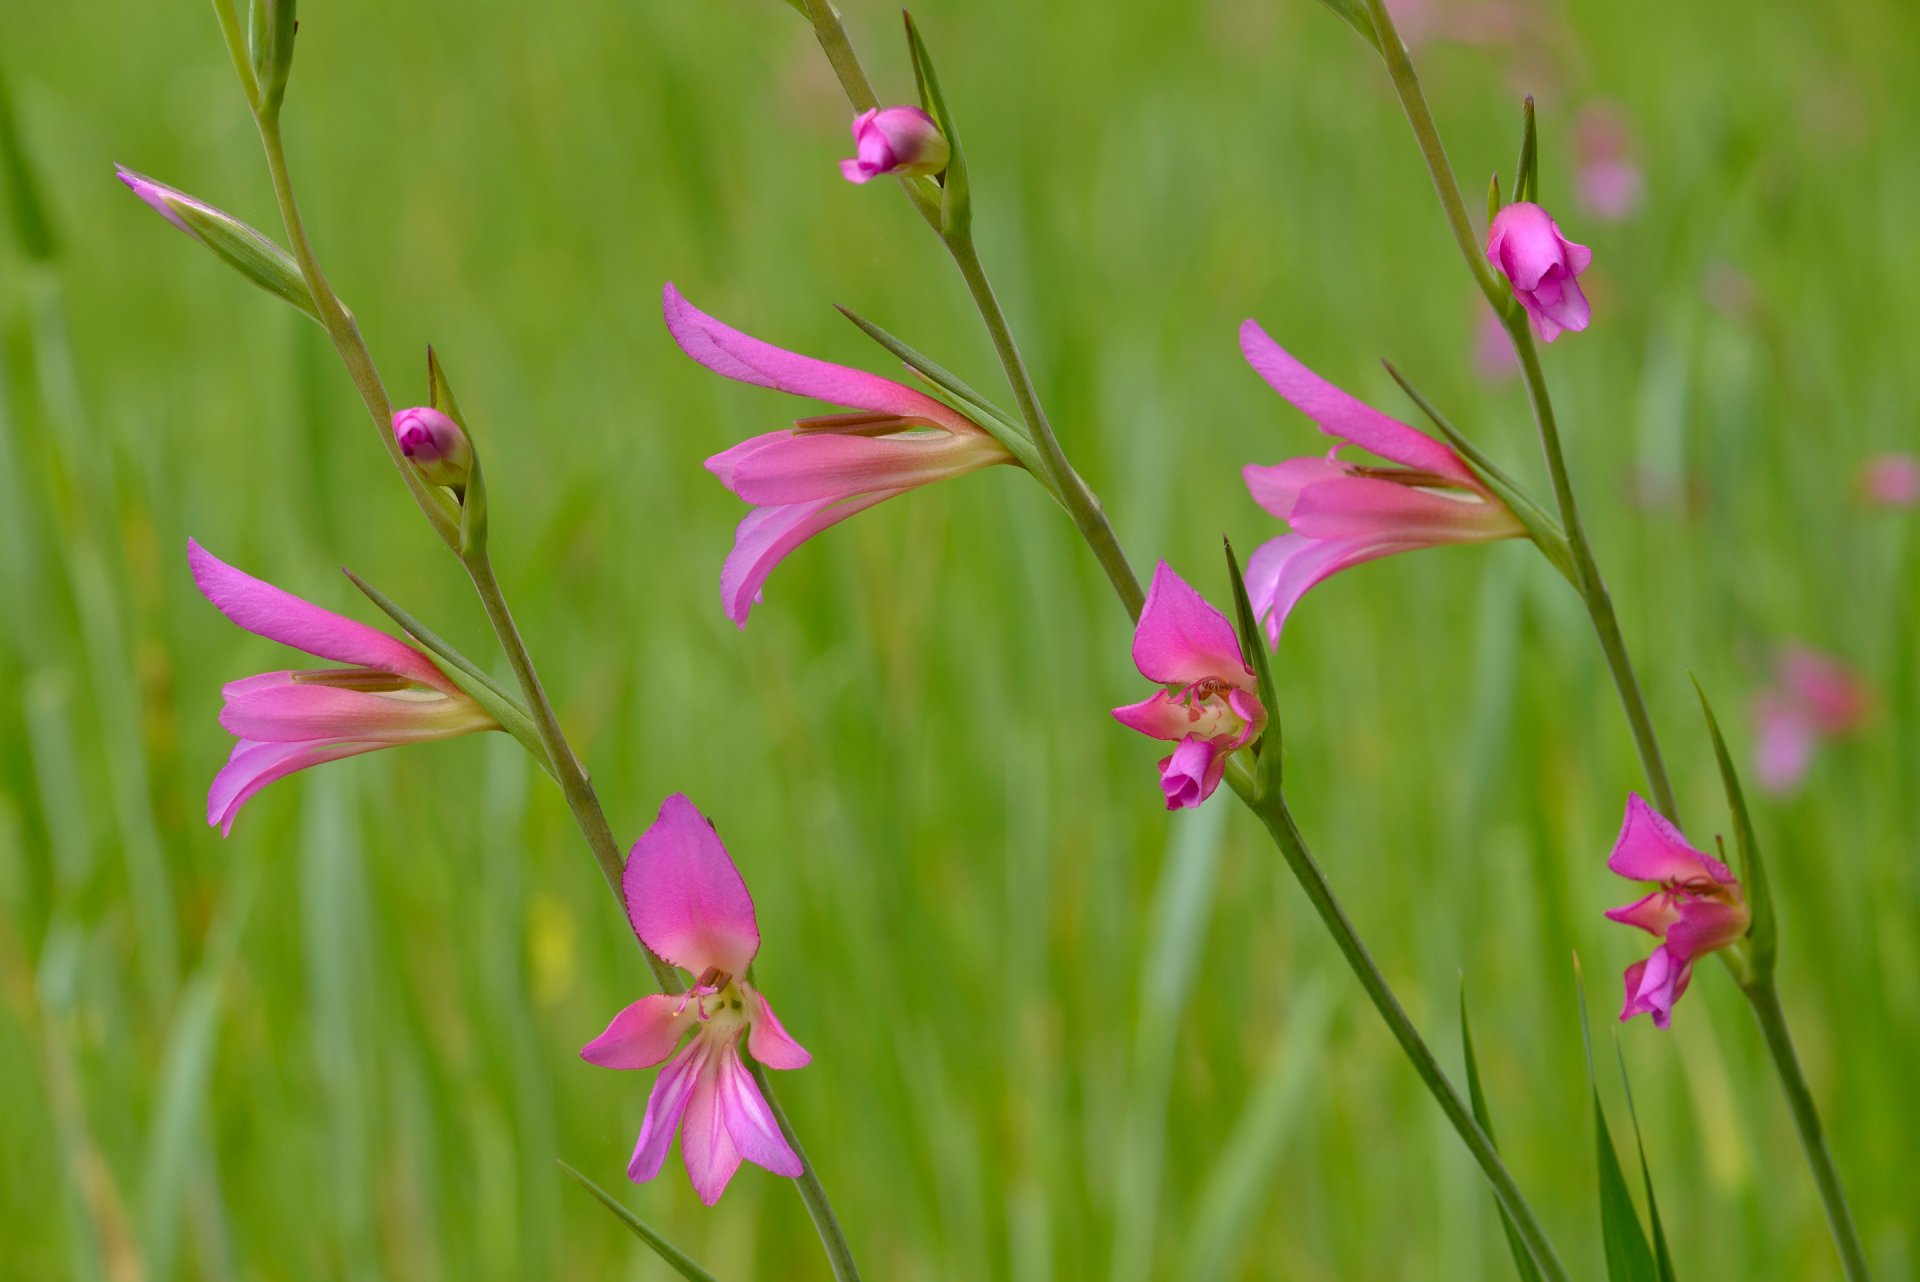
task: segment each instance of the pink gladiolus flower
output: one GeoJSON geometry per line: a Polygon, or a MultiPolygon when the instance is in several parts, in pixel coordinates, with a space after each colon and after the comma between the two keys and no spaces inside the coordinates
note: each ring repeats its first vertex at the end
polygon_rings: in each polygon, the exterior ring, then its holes
{"type": "Polygon", "coordinates": [[[1776,659],[1772,684],[1755,695],[1754,717],[1756,728],[1756,775],[1761,788],[1777,795],[1794,791],[1805,778],[1814,750],[1822,743],[1848,735],[1863,725],[1870,711],[1870,695],[1864,683],[1840,660],[1803,647],[1790,647],[1776,659]]]}
{"type": "Polygon", "coordinates": [[[231,567],[189,539],[189,561],[198,588],[231,622],[246,630],[316,656],[352,666],[333,670],[271,672],[226,684],[220,723],[238,739],[227,765],[218,773],[208,797],[207,821],[229,835],[241,806],[266,785],[306,767],[400,744],[430,741],[499,728],[494,718],[418,650],[375,629],[320,608],[231,567]]]}
{"type": "Polygon", "coordinates": [[[637,1183],[657,1176],[677,1130],[682,1132],[682,1156],[695,1191],[706,1205],[715,1205],[743,1158],[778,1174],[796,1178],[804,1171],[740,1055],[742,1035],[754,1060],[771,1069],[798,1069],[812,1058],[783,1028],[766,999],[744,979],[760,943],[752,898],[711,824],[685,796],[668,796],[654,824],[635,842],[625,867],[623,889],[631,925],[647,948],[697,977],[686,993],[649,995],[627,1007],[580,1054],[586,1061],[606,1068],[643,1069],[671,1059],[654,1084],[627,1175],[637,1183]],[[690,1030],[693,1035],[675,1054],[675,1048],[690,1030]]]}
{"type": "Polygon", "coordinates": [[[1323,431],[1399,465],[1388,467],[1341,462],[1336,448],[1325,457],[1294,458],[1272,466],[1248,465],[1242,472],[1255,502],[1290,525],[1291,531],[1263,545],[1248,560],[1246,580],[1251,601],[1275,646],[1289,612],[1312,586],[1343,569],[1393,553],[1445,544],[1489,541],[1524,535],[1524,527],[1450,447],[1364,404],[1313,374],[1249,319],[1240,329],[1241,349],[1256,371],[1323,431]]]}
{"type": "Polygon", "coordinates": [[[470,479],[473,455],[471,444],[464,432],[451,417],[432,407],[412,407],[394,413],[392,424],[402,454],[428,483],[455,488],[464,487],[470,479]]]}
{"type": "Polygon", "coordinates": [[[1860,471],[1860,489],[1869,502],[1879,506],[1894,508],[1909,508],[1920,504],[1920,456],[1906,453],[1887,453],[1870,458],[1860,471]]]}
{"type": "Polygon", "coordinates": [[[1740,883],[1723,863],[1694,849],[1681,833],[1637,795],[1630,795],[1622,827],[1607,864],[1612,871],[1628,879],[1658,883],[1658,888],[1633,904],[1604,913],[1609,919],[1638,927],[1663,941],[1647,960],[1630,965],[1624,973],[1625,1001],[1620,1017],[1623,1022],[1642,1012],[1650,1014],[1657,1028],[1668,1028],[1673,1007],[1687,988],[1695,959],[1739,941],[1748,930],[1751,915],[1740,883]]]}
{"type": "Polygon", "coordinates": [[[1576,155],[1575,190],[1578,201],[1587,212],[1603,220],[1618,221],[1631,215],[1640,203],[1644,185],[1642,172],[1630,157],[1628,128],[1617,109],[1597,104],[1582,110],[1574,126],[1574,148],[1576,155]]]}
{"type": "Polygon", "coordinates": [[[842,175],[849,181],[861,185],[879,176],[928,176],[945,169],[950,159],[950,145],[931,116],[916,106],[896,106],[866,111],[854,119],[851,129],[857,157],[841,161],[842,175]]]}
{"type": "Polygon", "coordinates": [[[1509,204],[1496,213],[1489,231],[1486,257],[1512,285],[1515,295],[1534,322],[1542,341],[1551,343],[1564,331],[1583,331],[1590,321],[1590,307],[1576,278],[1591,265],[1591,250],[1567,240],[1545,210],[1530,201],[1509,204]]]}
{"type": "Polygon", "coordinates": [[[1114,709],[1112,714],[1127,727],[1179,746],[1158,764],[1168,810],[1198,806],[1218,788],[1228,755],[1258,739],[1268,716],[1257,695],[1257,684],[1232,624],[1162,561],[1157,565],[1133,640],[1133,659],[1142,675],[1167,687],[1143,702],[1114,709]]]}
{"type": "Polygon", "coordinates": [[[1005,448],[970,419],[929,396],[885,378],[792,353],[738,332],[692,306],[670,283],[664,289],[665,320],[674,339],[692,359],[727,378],[846,406],[859,412],[797,420],[794,429],[757,436],[708,459],[705,464],[733,494],[756,506],[741,522],[721,576],[722,604],[728,618],[743,628],[771,569],[808,539],[844,519],[913,488],[1013,460],[1005,448]]]}

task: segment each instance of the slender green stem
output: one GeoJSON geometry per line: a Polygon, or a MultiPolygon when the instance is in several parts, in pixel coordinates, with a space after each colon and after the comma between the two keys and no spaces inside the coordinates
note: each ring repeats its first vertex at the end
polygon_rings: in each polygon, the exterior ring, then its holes
{"type": "Polygon", "coordinates": [[[1282,799],[1262,800],[1238,760],[1228,778],[1243,801],[1262,820],[1308,899],[1426,1088],[1481,1169],[1545,1278],[1564,1282],[1569,1276],[1493,1143],[1418,1032],[1368,952],[1307,847],[1282,799]]]}
{"type": "Polygon", "coordinates": [[[879,100],[857,57],[839,14],[829,0],[803,0],[804,10],[812,25],[818,42],[856,111],[865,112],[879,107],[879,100]]]}
{"type": "Polygon", "coordinates": [[[1129,615],[1137,620],[1145,602],[1143,592],[1099,500],[1066,459],[1041,404],[1006,317],[987,278],[970,234],[944,238],[994,345],[1019,408],[1049,474],[1047,479],[1060,497],[1076,527],[1094,553],[1129,615]]]}
{"type": "Polygon", "coordinates": [[[795,1180],[800,1195],[815,1225],[837,1282],[859,1282],[860,1275],[848,1242],[814,1166],[805,1153],[783,1109],[774,1093],[764,1066],[753,1060],[750,1070],[774,1115],[783,1135],[803,1166],[803,1173],[795,1180]]]}
{"type": "Polygon", "coordinates": [[[1825,1208],[1835,1242],[1850,1282],[1868,1282],[1870,1275],[1866,1256],[1825,1137],[1821,1122],[1792,1040],[1776,988],[1770,977],[1742,987],[1753,1010],[1774,1063],[1825,1208]]]}

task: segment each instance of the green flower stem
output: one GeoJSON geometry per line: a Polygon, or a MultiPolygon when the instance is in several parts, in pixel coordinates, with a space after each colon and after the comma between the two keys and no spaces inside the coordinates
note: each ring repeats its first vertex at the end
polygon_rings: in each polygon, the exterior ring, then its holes
{"type": "Polygon", "coordinates": [[[1781,1083],[1816,1182],[1846,1274],[1850,1282],[1871,1282],[1866,1256],[1824,1134],[1824,1130],[1797,1055],[1774,982],[1770,976],[1742,986],[1758,1022],[1781,1083]]]}
{"type": "Polygon", "coordinates": [[[1271,800],[1261,798],[1242,759],[1234,759],[1227,778],[1244,803],[1261,819],[1308,899],[1421,1080],[1475,1160],[1545,1278],[1563,1282],[1569,1277],[1549,1242],[1542,1227],[1495,1147],[1416,1029],[1366,949],[1306,845],[1284,803],[1276,794],[1271,800]]]}
{"type": "Polygon", "coordinates": [[[847,1241],[814,1166],[805,1153],[783,1109],[774,1093],[765,1068],[756,1061],[749,1060],[749,1068],[788,1143],[803,1165],[803,1171],[796,1181],[799,1193],[815,1225],[837,1282],[859,1282],[860,1274],[847,1241]]]}

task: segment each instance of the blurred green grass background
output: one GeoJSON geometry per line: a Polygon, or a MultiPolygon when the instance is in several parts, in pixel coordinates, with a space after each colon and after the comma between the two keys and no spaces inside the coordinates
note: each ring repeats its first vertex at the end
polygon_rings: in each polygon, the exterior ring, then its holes
{"type": "MultiPolygon", "coordinates": [[[[887,367],[828,304],[851,305],[987,388],[1002,384],[956,279],[903,200],[839,181],[848,113],[803,23],[773,0],[532,6],[346,0],[307,7],[286,117],[293,168],[323,263],[367,331],[398,403],[424,400],[424,344],[442,353],[489,464],[497,560],[531,645],[624,840],[677,788],[715,817],[760,904],[762,983],[816,1064],[777,1081],[872,1279],[1510,1277],[1491,1202],[1250,818],[1227,801],[1172,819],[1159,810],[1151,747],[1104,712],[1139,695],[1122,612],[1040,489],[1005,469],[911,496],[844,525],[779,569],[744,635],[721,618],[714,585],[740,509],[700,460],[805,408],[707,375],[673,350],[657,317],[662,280],[741,328],[813,354],[887,367]]],[[[292,591],[375,620],[335,570],[349,564],[475,655],[492,655],[478,608],[405,500],[319,330],[217,266],[113,182],[116,160],[275,228],[263,164],[204,3],[10,6],[0,18],[0,59],[56,247],[51,262],[0,245],[0,1221],[9,1278],[664,1278],[665,1270],[553,1166],[579,1165],[723,1278],[826,1276],[798,1199],[753,1167],[707,1212],[677,1172],[636,1190],[621,1179],[651,1077],[590,1069],[575,1054],[647,977],[556,792],[503,735],[359,758],[269,788],[224,842],[201,822],[205,788],[230,746],[215,722],[221,681],[285,663],[197,598],[183,561],[186,536],[292,591]]],[[[1595,328],[1548,353],[1575,469],[1699,842],[1726,823],[1686,673],[1697,673],[1736,728],[1773,645],[1801,638],[1866,672],[1882,706],[1868,732],[1823,754],[1804,792],[1758,810],[1784,918],[1782,987],[1880,1276],[1916,1276],[1915,1063],[1920,1060],[1920,809],[1914,517],[1863,510],[1850,487],[1864,456],[1914,444],[1920,18],[1903,2],[1619,4],[1528,7],[1518,41],[1436,40],[1420,52],[1429,91],[1468,190],[1514,157],[1520,92],[1541,100],[1545,199],[1594,251],[1595,328]],[[1596,98],[1625,111],[1649,190],[1635,218],[1604,226],[1570,207],[1569,119],[1596,98]]],[[[1469,291],[1383,73],[1312,0],[1208,0],[1187,5],[931,0],[918,10],[968,145],[982,243],[1068,452],[1102,494],[1143,574],[1160,555],[1221,600],[1220,533],[1247,552],[1274,529],[1245,496],[1237,470],[1323,446],[1241,363],[1232,334],[1252,314],[1319,371],[1399,414],[1384,355],[1524,477],[1540,474],[1520,389],[1475,376],[1469,291]]],[[[1403,1001],[1457,1071],[1456,988],[1465,980],[1504,1151],[1577,1274],[1601,1271],[1572,952],[1603,1036],[1636,941],[1598,915],[1630,894],[1602,865],[1636,761],[1575,599],[1520,545],[1402,557],[1341,577],[1309,597],[1279,651],[1291,794],[1308,835],[1403,1001]]],[[[1706,966],[1670,1032],[1620,1030],[1677,1264],[1687,1278],[1835,1277],[1838,1263],[1758,1034],[1720,967],[1706,966]]],[[[847,19],[885,98],[912,93],[893,7],[847,0],[847,19]]],[[[1626,1121],[1604,1039],[1602,1094],[1626,1121]]]]}

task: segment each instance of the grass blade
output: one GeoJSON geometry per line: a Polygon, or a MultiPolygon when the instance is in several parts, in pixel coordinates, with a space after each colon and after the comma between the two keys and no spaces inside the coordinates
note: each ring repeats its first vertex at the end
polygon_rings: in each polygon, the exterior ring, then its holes
{"type": "MultiPolygon", "coordinates": [[[[1459,1001],[1462,1043],[1471,1112],[1490,1143],[1497,1143],[1474,1052],[1467,1007],[1464,977],[1461,984],[1459,1001]]],[[[1523,1282],[1541,1282],[1539,1270],[1503,1206],[1496,1201],[1504,1233],[1518,1273],[1523,1282]]]]}
{"type": "Polygon", "coordinates": [[[598,1200],[656,1253],[667,1264],[691,1282],[717,1282],[712,1276],[634,1214],[615,1198],[566,1161],[556,1158],[557,1165],[598,1200]]]}
{"type": "Polygon", "coordinates": [[[1575,971],[1581,1030],[1586,1057],[1594,1117],[1602,1235],[1609,1282],[1661,1282],[1654,1256],[1638,1217],[1615,1150],[1598,1092],[1589,1025],[1589,1015],[1576,957],[1575,971]]]}

